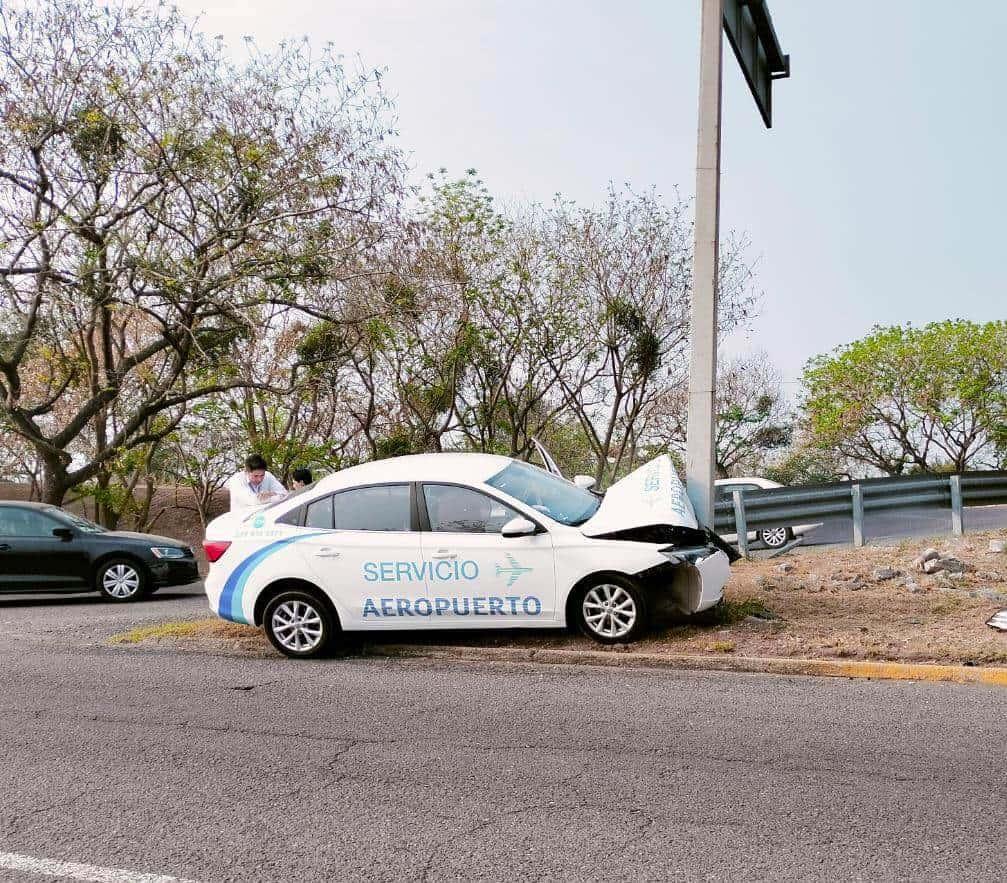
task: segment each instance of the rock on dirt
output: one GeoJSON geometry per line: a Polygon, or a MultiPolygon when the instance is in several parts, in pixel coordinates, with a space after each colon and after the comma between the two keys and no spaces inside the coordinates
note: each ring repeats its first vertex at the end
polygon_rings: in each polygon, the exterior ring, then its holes
{"type": "Polygon", "coordinates": [[[927,548],[912,562],[914,567],[923,571],[925,564],[929,561],[940,558],[940,553],[934,548],[927,548]]]}
{"type": "Polygon", "coordinates": [[[790,562],[785,562],[776,566],[774,569],[777,573],[787,574],[791,573],[795,568],[794,564],[790,562]]]}
{"type": "Polygon", "coordinates": [[[978,595],[981,599],[992,601],[1001,604],[1007,604],[1007,594],[1000,593],[989,589],[982,590],[979,590],[978,595]]]}
{"type": "Polygon", "coordinates": [[[994,553],[1002,553],[1007,552],[1007,540],[1002,540],[994,539],[989,541],[989,552],[994,553]]]}
{"type": "Polygon", "coordinates": [[[872,579],[876,582],[880,582],[893,579],[899,575],[899,572],[889,567],[876,567],[872,573],[872,579]]]}
{"type": "Polygon", "coordinates": [[[749,615],[744,618],[743,622],[745,625],[763,628],[768,627],[773,629],[777,628],[772,619],[749,615]]]}
{"type": "Polygon", "coordinates": [[[964,573],[967,569],[965,564],[960,559],[952,557],[940,557],[928,559],[924,562],[923,567],[924,572],[928,574],[934,574],[941,571],[953,574],[957,574],[964,573]]]}
{"type": "Polygon", "coordinates": [[[864,577],[856,571],[842,569],[833,572],[831,575],[831,581],[834,586],[838,588],[845,588],[854,591],[862,589],[866,584],[864,577]]]}
{"type": "Polygon", "coordinates": [[[924,593],[926,590],[917,583],[914,579],[910,577],[905,581],[905,587],[909,593],[916,594],[924,593]]]}

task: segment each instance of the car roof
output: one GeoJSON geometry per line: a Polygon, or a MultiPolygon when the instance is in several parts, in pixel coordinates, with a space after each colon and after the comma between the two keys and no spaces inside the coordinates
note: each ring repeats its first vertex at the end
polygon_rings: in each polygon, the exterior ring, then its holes
{"type": "Polygon", "coordinates": [[[499,455],[476,453],[429,453],[414,455],[408,455],[363,463],[335,473],[319,480],[315,487],[318,491],[335,490],[367,484],[421,481],[446,481],[467,484],[481,484],[515,461],[511,458],[499,455]]]}
{"type": "Polygon", "coordinates": [[[0,506],[10,506],[34,509],[41,511],[45,511],[60,510],[60,507],[50,504],[40,502],[36,502],[17,500],[4,500],[0,499],[0,506]]]}

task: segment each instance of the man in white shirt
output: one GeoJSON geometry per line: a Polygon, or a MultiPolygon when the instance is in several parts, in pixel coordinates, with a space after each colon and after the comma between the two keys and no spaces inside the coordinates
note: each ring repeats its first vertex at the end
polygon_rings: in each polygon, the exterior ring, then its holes
{"type": "Polygon", "coordinates": [[[268,471],[268,465],[262,455],[254,454],[246,459],[244,468],[229,479],[226,486],[230,495],[230,510],[234,511],[253,508],[281,500],[287,496],[286,488],[268,471]]]}

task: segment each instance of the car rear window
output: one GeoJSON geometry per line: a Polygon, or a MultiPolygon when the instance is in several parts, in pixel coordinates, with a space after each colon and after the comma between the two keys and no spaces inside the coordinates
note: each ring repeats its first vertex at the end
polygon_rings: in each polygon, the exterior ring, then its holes
{"type": "Polygon", "coordinates": [[[410,487],[405,484],[362,487],[337,493],[333,498],[334,508],[334,527],[338,530],[383,531],[410,531],[411,524],[410,487]]]}
{"type": "Polygon", "coordinates": [[[333,521],[332,497],[330,496],[308,503],[305,507],[305,515],[304,526],[319,529],[333,529],[333,521]]]}

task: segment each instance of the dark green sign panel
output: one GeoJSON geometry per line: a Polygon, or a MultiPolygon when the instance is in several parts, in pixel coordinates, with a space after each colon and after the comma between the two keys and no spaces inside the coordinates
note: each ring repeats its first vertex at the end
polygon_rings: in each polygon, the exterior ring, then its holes
{"type": "Polygon", "coordinates": [[[772,80],[790,77],[790,55],[783,55],[765,0],[724,0],[724,29],[740,65],[766,126],[772,127],[772,80]]]}

